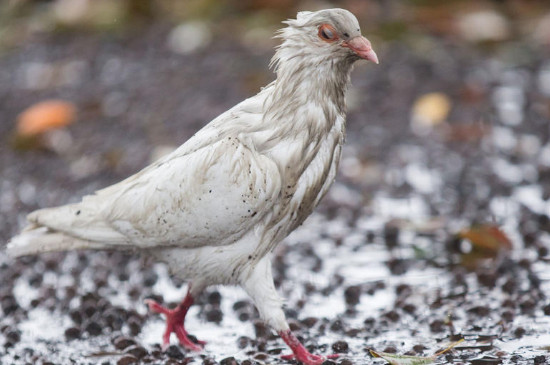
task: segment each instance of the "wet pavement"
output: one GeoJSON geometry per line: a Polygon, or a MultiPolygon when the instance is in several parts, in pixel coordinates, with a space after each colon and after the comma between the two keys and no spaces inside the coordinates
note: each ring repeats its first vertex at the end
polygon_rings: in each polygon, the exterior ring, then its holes
{"type": "MultiPolygon", "coordinates": [[[[438,362],[462,364],[540,364],[549,361],[550,269],[550,154],[549,131],[550,103],[550,66],[544,49],[531,49],[514,58],[514,45],[502,46],[510,57],[494,57],[494,53],[431,39],[421,53],[406,44],[387,42],[380,45],[380,66],[361,64],[354,70],[349,98],[348,137],[337,181],[314,215],[278,247],[274,256],[275,281],[286,301],[286,312],[293,329],[315,353],[341,353],[339,364],[385,363],[370,356],[368,350],[428,357],[462,338],[466,339],[439,358],[438,362]],[[451,104],[445,121],[438,121],[432,110],[446,109],[439,99],[426,112],[413,110],[427,93],[437,93],[451,104]],[[511,251],[504,242],[490,227],[496,227],[512,243],[511,251]],[[481,227],[484,239],[469,239],[475,227],[481,227]]],[[[0,134],[2,138],[0,161],[0,237],[4,242],[23,226],[25,214],[37,208],[68,203],[137,171],[165,150],[180,144],[213,117],[255,92],[274,77],[266,70],[272,52],[268,46],[258,50],[228,35],[213,41],[208,49],[181,55],[170,50],[166,43],[170,28],[154,25],[144,30],[112,38],[89,34],[56,34],[37,38],[0,56],[0,134]],[[12,132],[17,115],[29,105],[47,98],[59,98],[73,102],[79,111],[76,124],[50,134],[41,147],[25,150],[14,148],[12,132]]],[[[153,297],[175,304],[185,295],[185,284],[171,279],[165,266],[135,255],[116,252],[71,252],[12,260],[0,252],[0,363],[13,364],[241,363],[286,363],[278,357],[289,350],[259,321],[257,312],[242,290],[235,288],[210,288],[190,311],[187,322],[189,332],[208,343],[204,352],[196,355],[173,345],[166,354],[159,351],[164,322],[160,316],[147,312],[143,299],[153,297]]]]}

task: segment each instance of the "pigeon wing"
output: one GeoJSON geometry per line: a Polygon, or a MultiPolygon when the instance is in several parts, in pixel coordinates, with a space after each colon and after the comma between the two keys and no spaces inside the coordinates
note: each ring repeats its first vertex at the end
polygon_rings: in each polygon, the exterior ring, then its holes
{"type": "Polygon", "coordinates": [[[272,160],[256,151],[251,143],[242,136],[228,136],[216,142],[185,155],[166,159],[119,183],[84,198],[80,203],[54,208],[43,209],[32,213],[28,217],[32,228],[43,226],[83,240],[102,242],[102,247],[123,248],[130,245],[140,248],[160,246],[193,248],[208,245],[224,245],[233,243],[255,226],[271,211],[267,208],[279,194],[281,184],[278,168],[272,160]]]}

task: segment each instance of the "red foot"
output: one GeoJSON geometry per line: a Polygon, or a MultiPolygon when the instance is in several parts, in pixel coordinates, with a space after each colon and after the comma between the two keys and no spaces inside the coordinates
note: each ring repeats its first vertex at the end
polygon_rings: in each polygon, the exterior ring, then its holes
{"type": "Polygon", "coordinates": [[[294,354],[287,355],[283,355],[280,357],[284,360],[290,360],[295,359],[301,362],[306,365],[318,365],[322,364],[325,360],[338,358],[337,354],[325,356],[321,356],[312,354],[307,350],[290,330],[278,332],[279,334],[286,344],[290,347],[294,354]]]}
{"type": "Polygon", "coordinates": [[[163,335],[163,341],[162,348],[164,352],[169,346],[171,333],[175,333],[181,345],[187,349],[194,351],[201,351],[206,343],[203,341],[198,341],[198,344],[190,340],[187,332],[184,327],[184,321],[188,310],[193,303],[193,298],[188,293],[183,301],[174,309],[169,309],[150,299],[146,299],[145,302],[149,307],[150,310],[157,313],[164,314],[166,318],[166,329],[163,335]]]}

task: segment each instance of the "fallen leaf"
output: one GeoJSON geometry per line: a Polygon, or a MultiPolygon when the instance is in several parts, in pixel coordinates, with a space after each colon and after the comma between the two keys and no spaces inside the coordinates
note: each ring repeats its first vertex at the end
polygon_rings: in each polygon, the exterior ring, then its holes
{"type": "Polygon", "coordinates": [[[382,358],[390,364],[395,365],[419,365],[430,364],[434,363],[437,357],[443,354],[459,344],[464,341],[464,338],[451,344],[443,350],[438,352],[433,355],[428,357],[414,356],[400,355],[392,353],[388,353],[375,351],[369,348],[369,351],[373,357],[377,357],[382,358]]]}
{"type": "Polygon", "coordinates": [[[393,354],[394,353],[377,352],[371,349],[370,352],[373,357],[379,357],[385,359],[389,364],[396,365],[415,365],[430,364],[434,363],[434,358],[430,357],[424,357],[412,356],[393,354]]]}
{"type": "Polygon", "coordinates": [[[73,123],[76,118],[76,107],[70,102],[59,100],[48,100],[32,105],[24,111],[18,116],[16,131],[18,136],[23,137],[32,137],[43,133],[52,129],[61,128],[73,123]]]}
{"type": "Polygon", "coordinates": [[[473,246],[473,250],[477,249],[489,253],[496,253],[502,250],[511,250],[513,247],[511,240],[507,236],[498,226],[489,224],[483,225],[475,225],[459,232],[458,236],[471,242],[473,246]]]}
{"type": "Polygon", "coordinates": [[[412,115],[411,120],[413,131],[417,132],[421,132],[425,130],[429,130],[438,125],[446,121],[451,108],[451,101],[449,97],[442,93],[435,92],[426,94],[418,98],[415,102],[412,109],[412,115]]]}

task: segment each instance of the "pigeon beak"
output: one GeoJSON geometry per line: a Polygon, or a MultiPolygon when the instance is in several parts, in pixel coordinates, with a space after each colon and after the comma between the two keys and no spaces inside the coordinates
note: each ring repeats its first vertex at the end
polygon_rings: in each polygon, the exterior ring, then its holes
{"type": "Polygon", "coordinates": [[[369,40],[362,36],[357,36],[342,43],[343,48],[344,47],[350,48],[355,54],[361,58],[371,61],[377,64],[379,63],[378,57],[372,48],[371,44],[369,40]]]}

